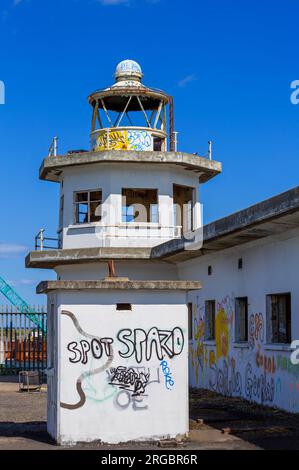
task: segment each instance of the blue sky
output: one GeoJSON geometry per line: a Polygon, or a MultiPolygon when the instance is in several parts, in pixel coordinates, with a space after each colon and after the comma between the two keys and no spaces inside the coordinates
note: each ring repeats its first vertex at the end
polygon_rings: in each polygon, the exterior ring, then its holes
{"type": "Polygon", "coordinates": [[[26,0],[0,0],[0,78],[6,86],[6,104],[0,106],[1,205],[0,260],[0,275],[13,282],[17,290],[30,302],[44,303],[45,298],[35,296],[35,285],[39,280],[53,278],[53,272],[24,269],[24,254],[33,248],[34,238],[40,227],[45,227],[49,236],[56,234],[58,214],[58,186],[38,180],[38,169],[54,134],[59,136],[60,152],[78,148],[89,148],[90,111],[86,96],[95,89],[111,84],[115,65],[124,58],[136,59],[143,67],[145,84],[167,90],[175,99],[175,126],[179,134],[179,150],[206,154],[208,139],[214,141],[214,158],[223,163],[223,174],[202,187],[205,222],[211,221],[297,185],[299,165],[299,107],[290,102],[290,83],[299,78],[298,51],[299,8],[297,0],[274,1],[222,0],[206,1],[192,0],[26,0]]]}

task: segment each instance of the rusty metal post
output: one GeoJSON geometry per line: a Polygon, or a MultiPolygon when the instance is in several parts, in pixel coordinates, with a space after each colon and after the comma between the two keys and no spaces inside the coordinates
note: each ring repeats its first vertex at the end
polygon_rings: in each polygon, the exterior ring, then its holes
{"type": "Polygon", "coordinates": [[[109,278],[116,278],[117,276],[116,271],[115,264],[114,260],[109,260],[108,262],[109,278]]]}
{"type": "Polygon", "coordinates": [[[173,97],[171,96],[169,96],[169,128],[170,146],[170,151],[175,151],[175,147],[174,130],[174,106],[173,97]]]}

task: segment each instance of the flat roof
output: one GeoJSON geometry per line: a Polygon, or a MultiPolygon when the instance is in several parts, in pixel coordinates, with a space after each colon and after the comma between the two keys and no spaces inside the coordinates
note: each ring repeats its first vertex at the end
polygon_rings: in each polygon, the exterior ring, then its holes
{"type": "Polygon", "coordinates": [[[39,178],[55,182],[60,182],[60,176],[64,169],[69,167],[80,166],[88,164],[101,164],[106,163],[117,164],[121,163],[132,164],[152,164],[180,166],[185,169],[197,173],[199,178],[199,182],[204,183],[218,174],[222,172],[222,167],[221,163],[213,160],[195,155],[182,152],[170,152],[148,151],[144,152],[132,151],[126,151],[109,150],[97,152],[82,152],[56,156],[50,156],[44,159],[39,171],[39,178]]]}
{"type": "Polygon", "coordinates": [[[299,185],[297,187],[262,201],[249,207],[212,222],[203,227],[203,244],[202,248],[193,250],[189,249],[185,250],[186,243],[184,239],[174,239],[153,248],[151,255],[153,258],[167,259],[174,262],[181,261],[204,255],[208,253],[218,251],[269,236],[284,232],[286,230],[299,227],[299,185]]]}

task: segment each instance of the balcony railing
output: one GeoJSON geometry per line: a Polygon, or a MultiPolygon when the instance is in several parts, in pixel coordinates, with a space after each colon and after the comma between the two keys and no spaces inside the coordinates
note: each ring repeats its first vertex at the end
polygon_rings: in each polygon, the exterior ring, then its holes
{"type": "MultiPolygon", "coordinates": [[[[97,136],[100,132],[103,133],[106,139],[106,144],[105,142],[102,149],[100,145],[100,150],[110,150],[120,150],[119,143],[115,138],[116,134],[121,132],[122,129],[127,129],[131,130],[134,129],[138,131],[138,128],[132,127],[128,128],[110,128],[99,130],[94,131],[92,134],[92,138],[93,142],[92,147],[96,145],[97,136]],[[112,144],[110,144],[110,134],[113,135],[113,140],[112,144]]],[[[54,137],[50,146],[48,154],[49,157],[53,156],[56,157],[57,155],[58,141],[58,137],[54,137]]],[[[205,155],[200,155],[196,152],[193,153],[193,155],[198,155],[204,158],[208,158],[209,160],[213,160],[212,145],[212,141],[208,141],[208,151],[205,155]]],[[[174,132],[174,151],[178,152],[178,132],[174,132]]],[[[67,152],[70,155],[78,153],[83,153],[88,152],[85,150],[75,150],[67,152]]],[[[149,148],[145,149],[141,147],[139,150],[153,150],[151,146],[149,148]]],[[[163,150],[163,146],[159,150],[163,150]]],[[[122,151],[124,148],[122,145],[122,151]]],[[[93,147],[92,150],[96,150],[93,147]]],[[[126,148],[127,151],[130,148],[126,148]]]]}
{"type": "Polygon", "coordinates": [[[45,237],[44,232],[45,234],[45,229],[41,229],[35,237],[35,250],[42,251],[46,249],[59,249],[61,246],[61,240],[60,236],[56,238],[45,237]]]}
{"type": "Polygon", "coordinates": [[[49,157],[52,156],[56,157],[57,155],[57,150],[58,144],[57,146],[58,138],[59,137],[54,137],[51,144],[49,148],[48,155],[49,157]]]}

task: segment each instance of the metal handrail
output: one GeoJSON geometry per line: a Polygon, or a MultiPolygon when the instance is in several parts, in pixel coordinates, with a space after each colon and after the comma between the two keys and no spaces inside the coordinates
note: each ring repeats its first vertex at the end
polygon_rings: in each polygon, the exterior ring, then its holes
{"type": "Polygon", "coordinates": [[[57,141],[58,143],[58,137],[54,137],[49,148],[48,154],[49,158],[51,156],[57,156],[57,150],[58,146],[57,141]]]}
{"type": "Polygon", "coordinates": [[[40,230],[36,236],[35,237],[35,250],[43,251],[45,249],[57,249],[59,245],[59,239],[57,238],[45,237],[44,234],[45,230],[44,229],[40,229],[40,230]],[[44,244],[45,241],[53,241],[57,242],[56,246],[49,246],[44,244]]]}

